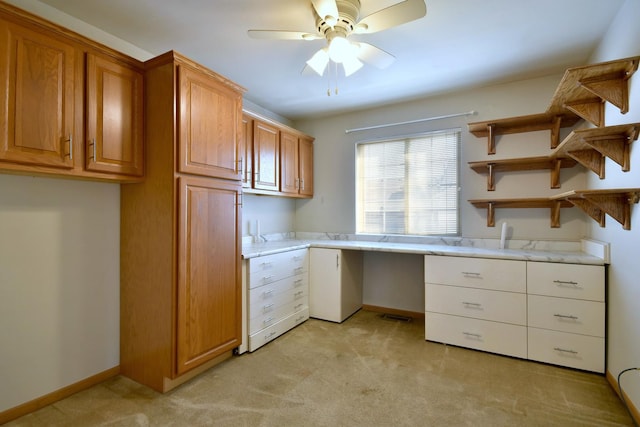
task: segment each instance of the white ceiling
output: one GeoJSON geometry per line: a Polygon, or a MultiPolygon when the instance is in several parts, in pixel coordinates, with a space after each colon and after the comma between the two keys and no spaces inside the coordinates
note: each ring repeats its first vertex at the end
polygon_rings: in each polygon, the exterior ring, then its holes
{"type": "MultiPolygon", "coordinates": [[[[300,74],[306,62],[326,41],[255,40],[248,37],[248,29],[275,29],[313,32],[315,24],[310,0],[39,0],[154,54],[159,54],[174,49],[247,88],[245,99],[290,119],[329,114],[418,98],[469,87],[558,73],[570,67],[584,64],[625,0],[426,0],[427,14],[424,18],[374,34],[351,36],[354,40],[366,41],[394,55],[397,59],[389,68],[382,70],[366,65],[352,76],[338,79],[339,94],[327,96],[328,81],[326,77],[300,74]]],[[[361,17],[398,2],[398,0],[362,0],[361,17]]]]}

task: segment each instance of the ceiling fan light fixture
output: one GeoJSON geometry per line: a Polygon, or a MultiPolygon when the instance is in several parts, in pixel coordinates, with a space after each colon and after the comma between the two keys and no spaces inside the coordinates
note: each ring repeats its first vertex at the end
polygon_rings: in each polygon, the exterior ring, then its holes
{"type": "Polygon", "coordinates": [[[355,56],[357,52],[356,51],[357,49],[343,36],[339,35],[334,37],[331,41],[329,45],[328,52],[329,57],[332,61],[337,63],[341,63],[350,58],[355,56]]]}
{"type": "Polygon", "coordinates": [[[309,67],[315,71],[318,75],[322,76],[330,59],[328,52],[327,51],[327,47],[319,50],[306,62],[309,67]]]}

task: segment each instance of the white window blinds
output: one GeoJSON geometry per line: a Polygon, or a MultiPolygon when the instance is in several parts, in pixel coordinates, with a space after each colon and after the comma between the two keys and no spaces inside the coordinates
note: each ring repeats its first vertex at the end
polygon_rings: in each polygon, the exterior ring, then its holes
{"type": "Polygon", "coordinates": [[[459,235],[458,212],[458,158],[460,135],[460,130],[448,130],[393,140],[359,143],[356,148],[356,225],[358,233],[418,235],[459,235]]]}

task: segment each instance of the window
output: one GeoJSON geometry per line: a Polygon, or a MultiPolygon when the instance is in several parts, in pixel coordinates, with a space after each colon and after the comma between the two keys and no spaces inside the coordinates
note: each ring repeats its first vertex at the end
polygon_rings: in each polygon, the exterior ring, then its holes
{"type": "Polygon", "coordinates": [[[456,129],[391,140],[358,143],[356,147],[356,233],[416,235],[459,235],[458,192],[458,158],[460,135],[460,130],[456,129]]]}

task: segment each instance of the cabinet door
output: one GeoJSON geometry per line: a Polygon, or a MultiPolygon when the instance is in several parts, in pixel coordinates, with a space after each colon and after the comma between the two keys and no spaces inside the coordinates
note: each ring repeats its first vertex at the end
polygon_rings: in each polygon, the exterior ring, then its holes
{"type": "Polygon", "coordinates": [[[240,180],[240,158],[242,114],[242,95],[212,77],[185,66],[178,66],[179,85],[178,89],[179,139],[178,168],[179,172],[236,180],[240,180]]]}
{"type": "Polygon", "coordinates": [[[240,208],[241,184],[228,181],[183,177],[179,179],[180,197],[178,240],[177,345],[177,373],[181,374],[241,344],[241,265],[240,208]]]}
{"type": "Polygon", "coordinates": [[[96,55],[87,54],[86,145],[85,156],[87,170],[137,176],[143,176],[143,77],[141,72],[96,55]]]}
{"type": "Polygon", "coordinates": [[[254,119],[253,136],[253,158],[254,188],[266,190],[279,191],[279,128],[254,119]]]}
{"type": "Polygon", "coordinates": [[[71,169],[74,165],[74,155],[73,142],[80,127],[82,114],[81,105],[81,93],[78,89],[81,78],[78,69],[80,56],[75,48],[64,41],[51,36],[6,22],[0,22],[0,100],[0,130],[2,134],[0,138],[0,160],[33,165],[71,169]]]}
{"type": "Polygon", "coordinates": [[[242,155],[241,159],[242,181],[242,186],[245,188],[252,188],[253,152],[253,120],[244,114],[242,121],[242,136],[243,146],[241,151],[242,155]]]}
{"type": "Polygon", "coordinates": [[[300,195],[312,197],[314,192],[313,167],[313,140],[302,136],[299,140],[299,175],[300,179],[299,190],[300,195]]]}
{"type": "Polygon", "coordinates": [[[310,248],[310,255],[309,280],[309,315],[314,318],[337,322],[341,322],[341,272],[340,268],[341,264],[341,251],[338,249],[316,248],[310,248]]]}
{"type": "Polygon", "coordinates": [[[298,194],[299,186],[299,161],[298,136],[281,130],[280,135],[280,180],[281,184],[280,191],[284,193],[293,194],[298,194]]]}

